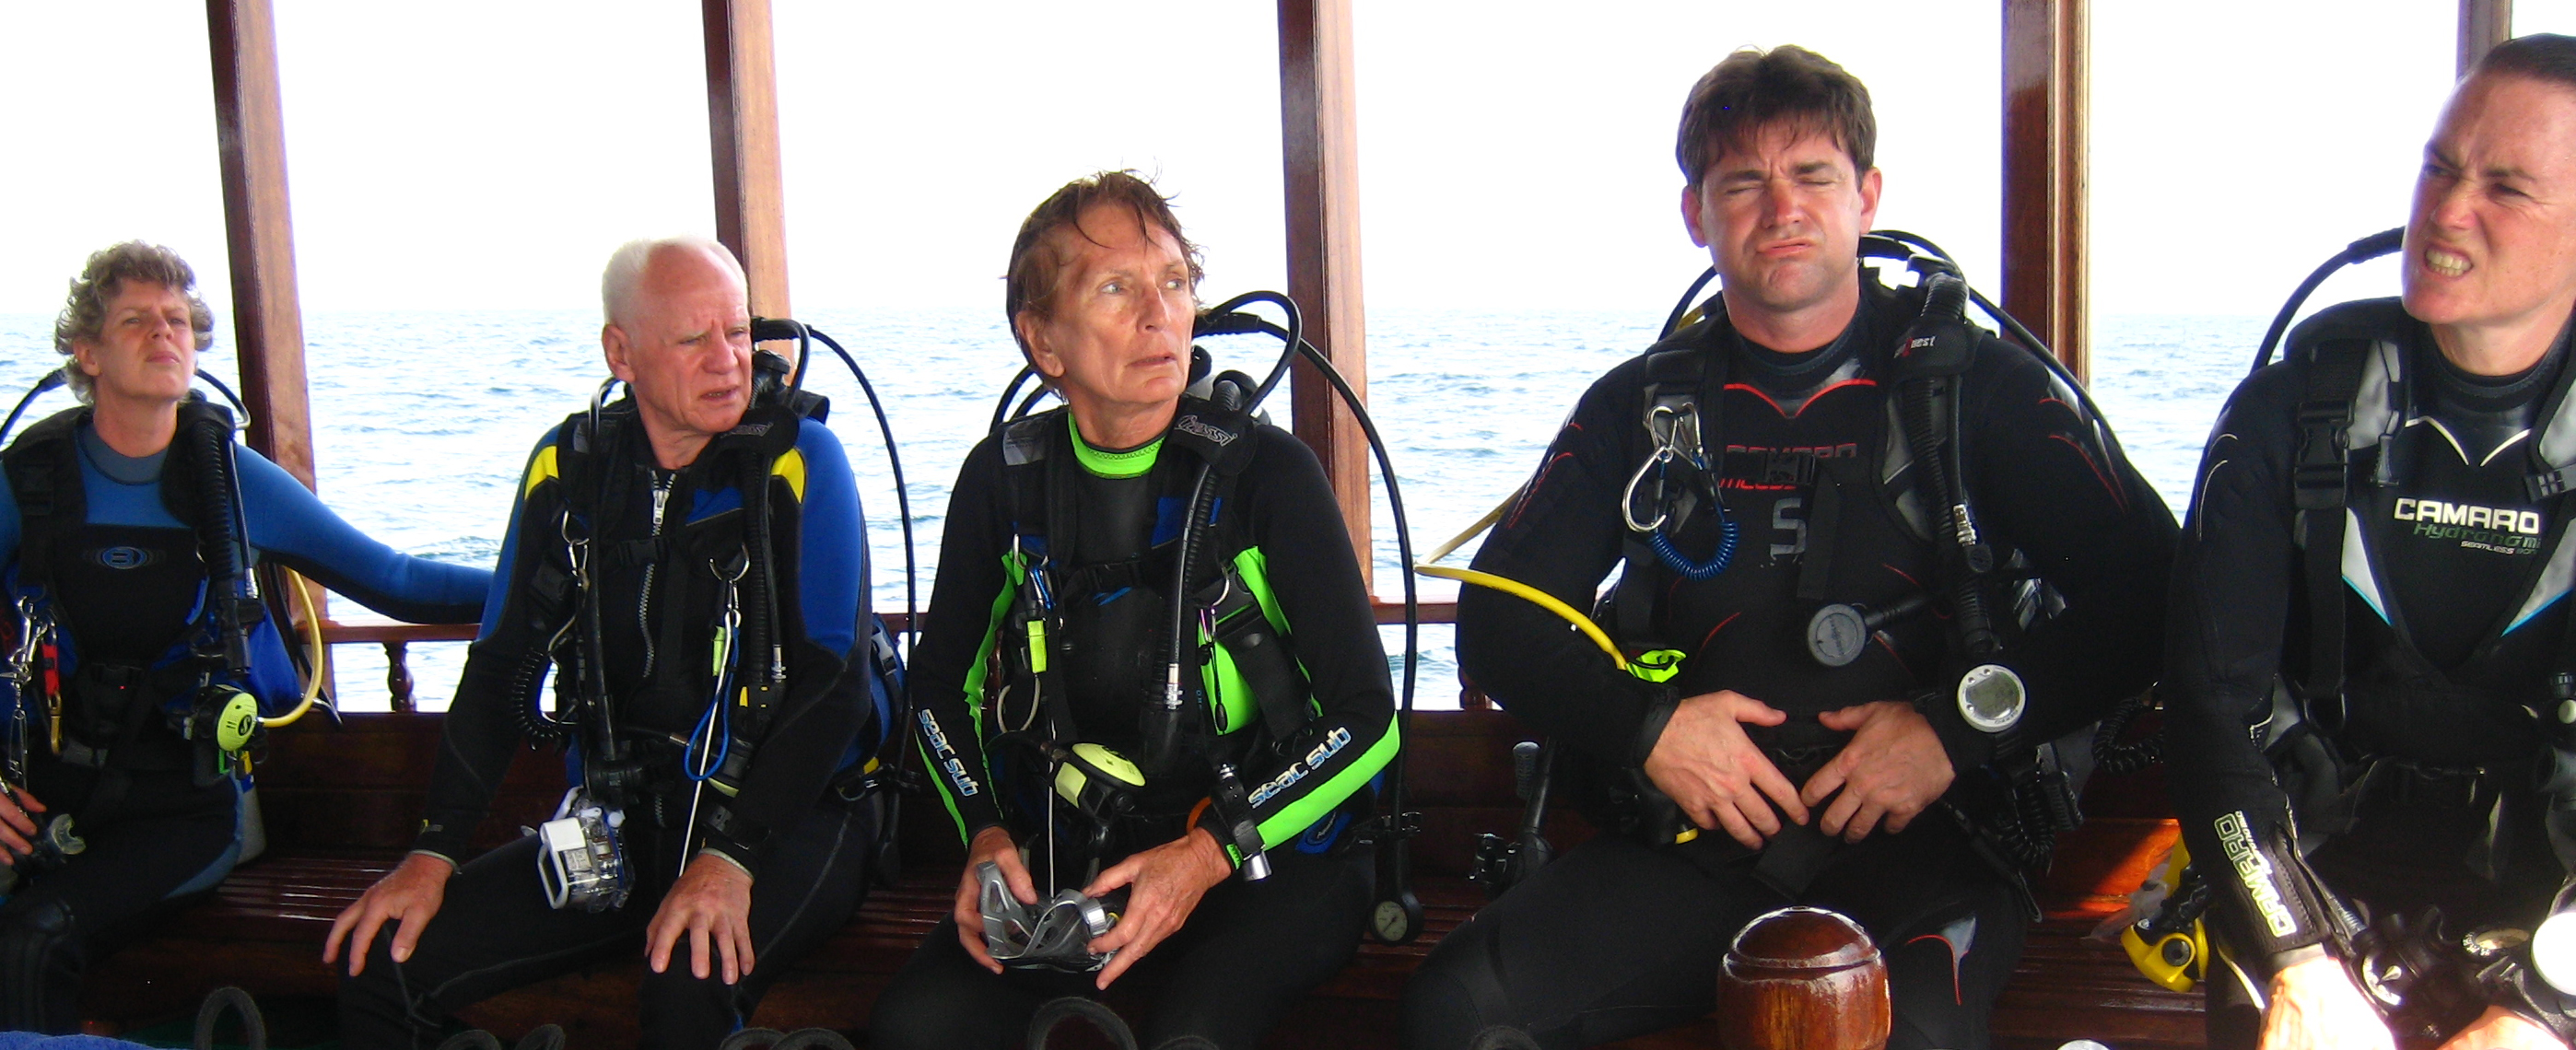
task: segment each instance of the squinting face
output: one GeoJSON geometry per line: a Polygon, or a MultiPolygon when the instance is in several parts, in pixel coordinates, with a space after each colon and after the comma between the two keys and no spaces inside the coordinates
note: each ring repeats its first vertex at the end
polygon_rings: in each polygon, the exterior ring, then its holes
{"type": "Polygon", "coordinates": [[[644,270],[627,317],[606,327],[602,340],[612,374],[630,384],[649,431],[662,441],[702,442],[736,427],[748,406],[752,387],[750,323],[745,287],[739,275],[703,249],[672,247],[655,252],[644,270]]]}
{"type": "Polygon", "coordinates": [[[1175,402],[1187,385],[1190,334],[1196,305],[1187,258],[1169,232],[1145,222],[1126,206],[1103,204],[1085,210],[1078,219],[1079,231],[1062,228],[1048,235],[1063,260],[1047,317],[1025,310],[1016,321],[1034,362],[1078,409],[1114,406],[1137,408],[1175,402]]]}
{"type": "Polygon", "coordinates": [[[2437,328],[2511,328],[2521,324],[2543,324],[2554,329],[2576,302],[2576,91],[2523,76],[2477,76],[2458,90],[2437,125],[2418,178],[2404,244],[2403,301],[2409,314],[2437,328]]]}
{"type": "Polygon", "coordinates": [[[108,400],[176,402],[187,395],[196,370],[196,334],[192,328],[190,305],[182,292],[161,284],[139,281],[122,282],[107,307],[101,331],[95,339],[75,339],[73,349],[77,365],[94,380],[97,397],[108,400]]]}
{"type": "Polygon", "coordinates": [[[1791,124],[1773,124],[1750,136],[1747,144],[1729,148],[1709,165],[1696,189],[1685,187],[1680,206],[1694,242],[1709,249],[1732,311],[1752,309],[1787,315],[1818,306],[1843,293],[1856,294],[1858,241],[1873,221],[1880,188],[1879,171],[1856,172],[1850,155],[1828,133],[1791,124]]]}

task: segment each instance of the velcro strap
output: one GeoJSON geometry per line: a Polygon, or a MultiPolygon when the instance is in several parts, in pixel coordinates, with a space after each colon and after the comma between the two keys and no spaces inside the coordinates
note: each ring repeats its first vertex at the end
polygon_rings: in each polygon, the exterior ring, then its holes
{"type": "Polygon", "coordinates": [[[1058,570],[1058,602],[1067,601],[1081,597],[1110,594],[1146,583],[1145,559],[1141,557],[1058,570]]]}
{"type": "Polygon", "coordinates": [[[669,553],[669,537],[657,537],[652,539],[622,541],[604,545],[611,564],[630,567],[659,564],[669,553]]]}
{"type": "Polygon", "coordinates": [[[2346,506],[2350,448],[2348,431],[2353,419],[2363,372],[2373,358],[2373,344],[2365,340],[2335,340],[2322,343],[2312,352],[2311,367],[2296,418],[2301,436],[2293,471],[2295,505],[2301,510],[2338,509],[2346,506]]]}
{"type": "Polygon", "coordinates": [[[2576,488],[2576,463],[2545,472],[2532,474],[2526,478],[2526,490],[2534,501],[2544,501],[2564,494],[2576,488]]]}

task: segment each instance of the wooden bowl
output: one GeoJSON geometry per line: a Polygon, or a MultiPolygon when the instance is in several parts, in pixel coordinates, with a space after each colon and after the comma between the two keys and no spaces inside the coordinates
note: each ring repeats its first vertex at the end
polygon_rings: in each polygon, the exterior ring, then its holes
{"type": "Polygon", "coordinates": [[[1892,1021],[1885,966],[1877,947],[1857,923],[1835,912],[1810,907],[1787,907],[1760,916],[1739,933],[1724,960],[1717,991],[1720,1044],[1728,1050],[1881,1050],[1887,1042],[1892,1021]]]}

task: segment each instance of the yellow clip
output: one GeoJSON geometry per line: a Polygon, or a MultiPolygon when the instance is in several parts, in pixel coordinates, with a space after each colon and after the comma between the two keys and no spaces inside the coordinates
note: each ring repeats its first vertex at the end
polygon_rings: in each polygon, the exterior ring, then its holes
{"type": "Polygon", "coordinates": [[[1032,673],[1043,673],[1047,666],[1045,631],[1041,620],[1031,619],[1028,624],[1030,661],[1032,673]]]}

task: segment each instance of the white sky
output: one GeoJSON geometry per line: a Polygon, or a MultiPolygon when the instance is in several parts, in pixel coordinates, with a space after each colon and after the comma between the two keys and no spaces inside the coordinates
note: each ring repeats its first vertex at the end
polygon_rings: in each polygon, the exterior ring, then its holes
{"type": "MultiPolygon", "coordinates": [[[[1922,232],[1958,252],[1979,284],[1997,292],[1998,2],[1435,3],[1357,0],[1364,271],[1372,307],[1603,307],[1659,314],[1703,262],[1678,223],[1671,126],[1691,80],[1735,45],[1802,42],[1844,63],[1874,88],[1887,188],[1880,223],[1922,232]]],[[[1095,168],[1132,166],[1157,176],[1208,253],[1211,298],[1282,282],[1275,15],[1261,0],[1165,6],[1153,21],[1098,18],[1097,8],[1010,0],[957,4],[775,0],[793,296],[803,310],[999,304],[998,274],[1018,219],[1055,185],[1095,168]]],[[[306,309],[591,308],[607,251],[628,237],[711,226],[699,6],[689,0],[528,0],[402,5],[276,0],[299,267],[306,309]]],[[[2267,313],[2307,269],[2346,240],[2401,222],[2419,147],[2451,79],[2453,5],[2433,0],[2095,2],[2092,236],[2097,313],[2267,313]]],[[[127,236],[165,241],[194,260],[224,314],[224,242],[202,4],[186,0],[78,4],[0,0],[0,139],[16,146],[0,169],[0,312],[51,312],[86,252],[127,236]]],[[[2576,29],[2576,0],[2521,1],[2517,30],[2576,29]]],[[[2385,274],[2352,278],[2326,295],[2368,294],[2385,274]]]]}

